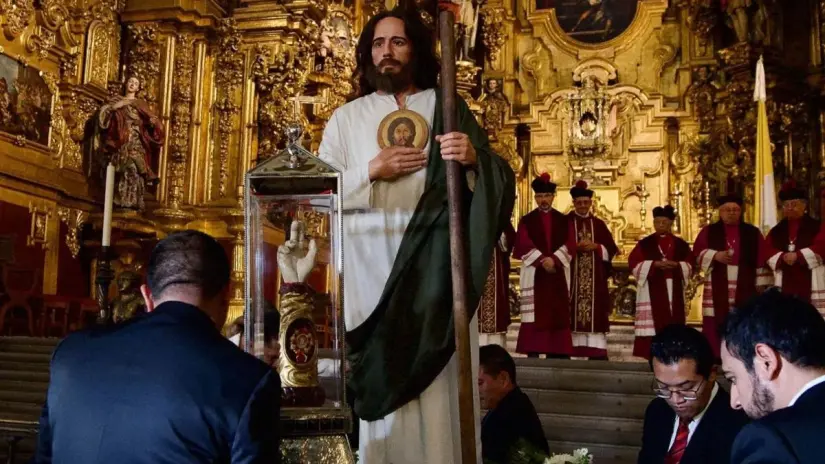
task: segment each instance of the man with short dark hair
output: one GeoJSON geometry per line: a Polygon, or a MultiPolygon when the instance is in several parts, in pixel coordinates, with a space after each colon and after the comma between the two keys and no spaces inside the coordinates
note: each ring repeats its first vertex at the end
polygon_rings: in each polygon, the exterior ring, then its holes
{"type": "Polygon", "coordinates": [[[729,193],[718,198],[719,221],[702,228],[695,241],[693,251],[697,261],[697,271],[704,272],[703,297],[702,301],[703,315],[702,333],[708,338],[717,360],[719,355],[719,342],[718,327],[724,320],[730,308],[743,304],[760,291],[770,285],[773,279],[766,262],[770,254],[770,248],[758,228],[743,221],[742,216],[743,198],[737,194],[729,193]]]}
{"type": "Polygon", "coordinates": [[[731,382],[731,407],[744,410],[752,419],[758,419],[743,429],[734,443],[731,459],[732,463],[823,463],[821,446],[825,431],[825,321],[812,304],[773,288],[730,313],[723,327],[721,352],[724,374],[731,382]]]}
{"type": "Polygon", "coordinates": [[[670,205],[653,208],[654,226],[655,232],[639,241],[629,256],[629,267],[637,281],[637,295],[636,299],[634,356],[650,359],[650,344],[657,331],[671,324],[685,324],[689,301],[684,294],[689,282],[694,260],[689,244],[679,237],[673,236],[672,227],[676,216],[675,209],[670,205]]]}
{"type": "Polygon", "coordinates": [[[480,348],[480,365],[478,381],[481,406],[488,411],[482,422],[481,436],[482,444],[482,456],[485,462],[500,464],[506,464],[523,442],[536,450],[549,455],[548,443],[534,406],[526,394],[521,391],[516,382],[516,370],[514,361],[508,352],[499,345],[487,345],[480,348]]]}
{"type": "Polygon", "coordinates": [[[716,383],[715,358],[707,339],[697,330],[686,326],[673,324],[665,327],[652,338],[650,364],[655,377],[653,387],[656,398],[649,405],[645,414],[642,448],[638,458],[638,464],[728,464],[731,446],[737,434],[748,420],[743,413],[730,409],[728,393],[716,383]]]}
{"type": "MultiPolygon", "coordinates": [[[[491,150],[487,137],[463,99],[456,98],[457,128],[445,134],[441,89],[437,88],[439,64],[434,54],[433,33],[414,10],[398,9],[378,13],[365,25],[358,42],[356,56],[360,97],[335,110],[326,126],[319,149],[319,158],[343,172],[343,254],[348,257],[345,263],[344,313],[355,412],[361,417],[360,460],[366,464],[448,464],[465,460],[461,455],[457,389],[459,378],[455,348],[446,172],[447,161],[459,163],[467,182],[460,191],[464,203],[468,268],[467,307],[476,310],[486,282],[494,249],[512,210],[515,194],[515,176],[508,163],[491,150]],[[406,120],[416,126],[412,147],[394,145],[389,131],[395,121],[406,120]]],[[[478,320],[470,320],[470,343],[473,354],[478,350],[478,320]]]]}
{"type": "Polygon", "coordinates": [[[146,285],[141,287],[149,314],[114,327],[97,328],[71,334],[58,345],[52,357],[50,384],[41,419],[35,463],[116,463],[129,464],[236,463],[279,462],[279,427],[280,381],[277,373],[263,362],[242,351],[219,333],[227,315],[227,287],[229,282],[230,266],[223,247],[208,235],[193,230],[171,234],[154,248],[148,264],[146,285]]]}

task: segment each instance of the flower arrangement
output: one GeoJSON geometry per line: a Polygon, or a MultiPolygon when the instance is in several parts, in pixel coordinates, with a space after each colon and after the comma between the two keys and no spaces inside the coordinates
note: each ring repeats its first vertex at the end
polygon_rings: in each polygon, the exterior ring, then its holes
{"type": "Polygon", "coordinates": [[[544,464],[592,464],[593,460],[586,447],[578,450],[574,451],[572,455],[566,454],[558,454],[546,459],[544,464]]]}
{"type": "MultiPolygon", "coordinates": [[[[556,454],[549,457],[544,453],[523,439],[520,439],[512,449],[506,462],[508,464],[592,464],[593,460],[588,450],[584,448],[574,451],[572,455],[568,454],[556,454]]],[[[486,460],[483,464],[497,464],[486,460]]]]}

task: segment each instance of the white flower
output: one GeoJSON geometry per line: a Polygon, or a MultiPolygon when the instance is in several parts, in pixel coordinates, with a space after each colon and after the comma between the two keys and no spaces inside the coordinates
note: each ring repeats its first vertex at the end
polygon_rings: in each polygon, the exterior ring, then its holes
{"type": "Polygon", "coordinates": [[[556,454],[546,460],[545,464],[592,464],[592,457],[586,447],[578,450],[574,451],[573,455],[567,454],[556,454]]]}

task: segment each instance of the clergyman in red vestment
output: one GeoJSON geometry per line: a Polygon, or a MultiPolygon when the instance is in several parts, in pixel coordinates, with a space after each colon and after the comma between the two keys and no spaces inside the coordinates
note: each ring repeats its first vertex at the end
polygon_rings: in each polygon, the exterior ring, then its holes
{"type": "Polygon", "coordinates": [[[758,228],[742,221],[742,198],[735,194],[727,194],[717,200],[720,220],[703,228],[698,235],[694,244],[694,254],[697,258],[698,269],[705,273],[702,304],[703,312],[703,332],[709,341],[718,359],[720,353],[720,341],[718,335],[718,326],[723,322],[731,307],[743,304],[760,290],[771,285],[773,278],[765,263],[770,254],[770,248],[758,228]]]}
{"type": "Polygon", "coordinates": [[[506,333],[511,321],[509,291],[510,255],[516,239],[516,232],[511,223],[507,222],[494,251],[492,263],[479,305],[479,345],[497,344],[506,348],[506,333]]]}
{"type": "Polygon", "coordinates": [[[567,242],[562,249],[570,261],[570,298],[573,356],[594,359],[607,359],[607,339],[606,335],[609,330],[609,319],[611,305],[608,288],[608,280],[612,267],[612,259],[619,251],[606,224],[591,213],[593,191],[587,188],[587,183],[581,179],[571,190],[574,209],[568,216],[568,227],[567,242]]]}
{"type": "Polygon", "coordinates": [[[814,243],[820,228],[820,222],[807,214],[807,190],[798,187],[793,180],[783,185],[779,194],[784,218],[768,234],[767,241],[771,248],[771,254],[767,262],[774,275],[774,285],[781,288],[783,293],[794,295],[814,305],[820,313],[825,315],[825,269],[821,254],[815,251],[814,243]]]}
{"type": "Polygon", "coordinates": [[[514,252],[514,256],[522,261],[520,276],[521,297],[520,302],[521,322],[516,351],[535,358],[540,352],[550,357],[568,357],[573,354],[568,293],[569,255],[559,250],[566,243],[568,230],[566,216],[552,207],[557,186],[545,172],[532,182],[537,208],[524,216],[519,222],[514,252]]]}
{"type": "Polygon", "coordinates": [[[629,256],[629,266],[637,281],[637,293],[635,319],[635,338],[633,352],[634,356],[650,359],[650,348],[652,339],[658,331],[671,324],[685,324],[689,306],[684,294],[690,278],[694,260],[690,245],[682,239],[672,234],[672,225],[676,217],[674,208],[669,205],[653,208],[653,220],[655,232],[639,241],[629,256]]]}

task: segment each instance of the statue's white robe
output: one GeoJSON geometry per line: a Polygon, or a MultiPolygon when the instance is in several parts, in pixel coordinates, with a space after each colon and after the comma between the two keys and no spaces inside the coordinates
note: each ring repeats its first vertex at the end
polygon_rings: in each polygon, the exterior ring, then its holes
{"type": "MultiPolygon", "coordinates": [[[[375,309],[391,271],[406,228],[425,189],[426,168],[396,180],[369,182],[369,163],[380,151],[377,134],[381,119],[398,109],[394,96],[373,93],[342,106],[335,111],[325,129],[319,151],[320,158],[343,172],[344,313],[346,329],[351,330],[363,323],[375,309]]],[[[457,359],[455,354],[446,367],[419,397],[378,421],[360,423],[360,462],[367,464],[449,464],[461,462],[458,404],[458,380],[457,359]]],[[[478,463],[481,462],[479,407],[477,386],[478,352],[478,323],[475,317],[470,324],[478,463]]],[[[431,89],[408,96],[406,107],[425,117],[431,132],[436,100],[435,91],[431,89]]]]}

